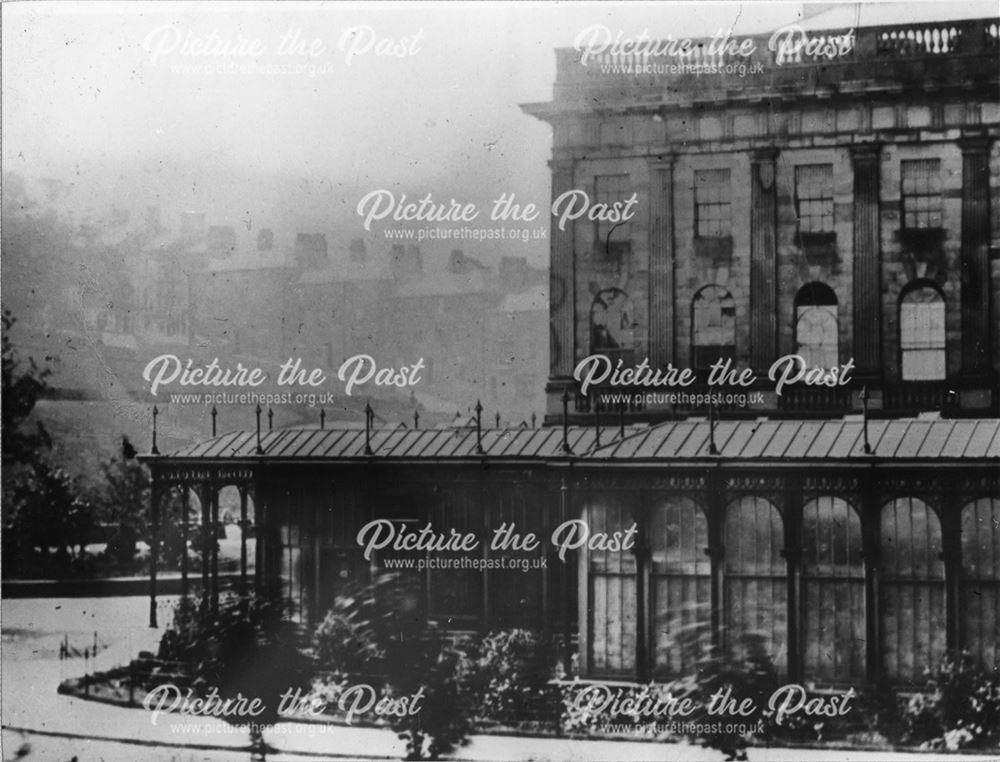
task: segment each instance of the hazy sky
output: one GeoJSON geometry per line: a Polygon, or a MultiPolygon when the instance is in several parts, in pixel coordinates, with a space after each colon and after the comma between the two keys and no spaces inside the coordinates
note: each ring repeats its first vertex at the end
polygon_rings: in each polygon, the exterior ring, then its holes
{"type": "MultiPolygon", "coordinates": [[[[524,200],[547,205],[551,135],[548,126],[522,113],[517,104],[550,99],[555,73],[553,48],[571,45],[580,30],[597,23],[633,36],[647,29],[653,36],[698,37],[729,27],[746,34],[769,30],[798,19],[801,3],[716,2],[636,4],[456,3],[27,3],[3,4],[3,168],[35,176],[66,176],[75,183],[74,203],[98,210],[113,203],[137,208],[160,203],[168,224],[182,208],[207,210],[210,221],[235,223],[249,213],[262,225],[340,229],[350,226],[359,194],[378,188],[433,193],[435,198],[469,200],[483,207],[501,193],[512,192],[524,200]],[[387,48],[409,53],[400,57],[374,54],[387,48]],[[351,44],[363,51],[347,61],[351,44]],[[244,69],[219,71],[220,64],[244,69]],[[304,46],[289,52],[292,40],[304,46]]],[[[545,258],[544,243],[524,245],[532,259],[545,258]]]]}

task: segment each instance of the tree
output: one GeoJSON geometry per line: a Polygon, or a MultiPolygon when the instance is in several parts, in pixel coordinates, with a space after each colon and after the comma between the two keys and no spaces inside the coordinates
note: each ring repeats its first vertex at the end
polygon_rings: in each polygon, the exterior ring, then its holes
{"type": "Polygon", "coordinates": [[[12,490],[11,501],[13,508],[12,520],[4,533],[5,551],[12,553],[4,569],[19,575],[33,571],[60,576],[68,573],[71,558],[79,558],[93,531],[93,508],[83,496],[78,483],[66,471],[43,460],[38,460],[31,469],[20,476],[12,490]],[[48,553],[51,548],[57,548],[56,559],[51,559],[48,553]],[[37,554],[36,548],[41,550],[41,558],[37,554]]]}
{"type": "Polygon", "coordinates": [[[91,500],[96,507],[98,520],[107,527],[110,533],[106,552],[109,558],[120,564],[131,564],[134,560],[138,541],[148,535],[148,511],[150,495],[150,479],[148,471],[143,464],[120,453],[115,457],[105,460],[100,467],[101,478],[91,493],[91,500]]]}
{"type": "Polygon", "coordinates": [[[13,347],[10,332],[16,321],[10,310],[4,309],[2,319],[2,406],[2,427],[0,431],[2,438],[2,459],[4,468],[21,464],[34,465],[42,451],[51,447],[51,440],[43,425],[39,421],[34,431],[24,429],[23,424],[34,408],[36,403],[48,387],[46,379],[52,372],[47,368],[39,369],[33,358],[29,358],[26,367],[23,367],[13,347]]]}

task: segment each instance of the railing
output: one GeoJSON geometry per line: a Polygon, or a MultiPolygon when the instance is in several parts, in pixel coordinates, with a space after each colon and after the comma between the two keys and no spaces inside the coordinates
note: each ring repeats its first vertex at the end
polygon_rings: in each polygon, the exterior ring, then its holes
{"type": "Polygon", "coordinates": [[[785,389],[782,395],[777,397],[778,409],[784,412],[799,412],[805,414],[843,414],[851,411],[853,403],[852,396],[857,394],[851,390],[838,387],[803,387],[797,388],[785,389]]]}
{"type": "MultiPolygon", "coordinates": [[[[659,85],[661,99],[677,98],[678,91],[706,88],[705,74],[713,74],[713,91],[721,83],[724,88],[738,91],[808,84],[836,85],[844,81],[874,80],[880,77],[906,78],[906,68],[882,68],[879,64],[914,61],[913,78],[924,79],[930,70],[919,62],[936,62],[943,79],[952,81],[970,66],[978,73],[996,78],[994,54],[1000,47],[1000,20],[993,18],[806,31],[794,24],[769,35],[734,36],[728,46],[725,40],[699,39],[684,41],[635,42],[626,52],[619,52],[611,45],[557,49],[556,99],[575,96],[580,86],[600,87],[614,83],[616,87],[659,85]],[[664,78],[677,85],[677,90],[662,90],[664,78]],[[805,79],[801,69],[808,67],[812,73],[805,79]]],[[[616,38],[612,30],[600,42],[616,38]]]]}
{"type": "Polygon", "coordinates": [[[877,37],[876,49],[878,57],[905,57],[925,55],[942,55],[959,52],[963,30],[955,25],[936,26],[908,27],[901,29],[886,29],[878,32],[877,37]]]}
{"type": "Polygon", "coordinates": [[[943,382],[912,382],[886,387],[883,392],[883,409],[888,412],[912,413],[944,410],[948,404],[948,386],[943,382]]]}

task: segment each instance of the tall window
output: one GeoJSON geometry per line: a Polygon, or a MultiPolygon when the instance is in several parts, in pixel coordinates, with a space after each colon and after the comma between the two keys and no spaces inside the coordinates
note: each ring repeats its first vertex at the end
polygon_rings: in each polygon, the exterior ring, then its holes
{"type": "MultiPolygon", "coordinates": [[[[588,598],[590,602],[589,623],[590,640],[589,651],[591,669],[597,674],[618,675],[633,674],[636,667],[637,600],[636,579],[636,558],[633,553],[596,550],[588,552],[589,574],[588,598]]],[[[634,523],[631,514],[615,495],[593,496],[583,515],[592,532],[611,533],[618,531],[625,531],[634,523]]]]}
{"type": "Polygon", "coordinates": [[[805,235],[828,234],[834,233],[833,168],[831,164],[799,166],[795,168],[795,201],[800,233],[805,235]]]}
{"type": "Polygon", "coordinates": [[[730,169],[712,169],[710,170],[699,170],[694,173],[695,187],[695,212],[696,234],[697,238],[723,238],[731,236],[731,192],[730,169]]]}
{"type": "Polygon", "coordinates": [[[838,497],[824,496],[812,500],[804,506],[802,520],[802,576],[804,671],[807,678],[835,682],[863,678],[865,670],[865,638],[864,569],[862,558],[862,532],[860,518],[847,502],[838,497]]]}
{"type": "Polygon", "coordinates": [[[941,168],[939,159],[922,159],[901,161],[901,190],[903,221],[903,227],[907,229],[936,229],[942,226],[941,168]]]}
{"type": "Polygon", "coordinates": [[[800,289],[795,297],[796,337],[797,353],[803,357],[809,366],[830,368],[837,365],[839,359],[837,301],[836,296],[831,288],[821,283],[810,283],[800,289]]]}
{"type": "Polygon", "coordinates": [[[610,357],[613,361],[619,358],[623,359],[627,364],[631,362],[634,346],[634,314],[629,296],[622,289],[613,288],[603,290],[596,294],[591,309],[591,352],[597,354],[604,354],[610,357]]]}
{"type": "Polygon", "coordinates": [[[946,377],[945,301],[939,290],[931,284],[918,282],[907,287],[902,296],[900,307],[900,343],[902,358],[902,380],[940,380],[946,377]]]}
{"type": "MultiPolygon", "coordinates": [[[[448,626],[459,628],[473,628],[480,620],[484,572],[469,568],[452,569],[431,569],[427,576],[427,586],[431,616],[448,626]]],[[[430,522],[437,531],[446,532],[453,528],[463,532],[473,531],[479,522],[479,507],[465,491],[448,491],[441,492],[439,499],[430,506],[430,522]]],[[[444,557],[458,558],[462,553],[443,553],[444,557]]]]}
{"type": "MultiPolygon", "coordinates": [[[[544,588],[544,570],[536,567],[527,572],[521,568],[490,568],[487,573],[491,623],[503,622],[506,627],[536,628],[543,620],[544,588]]],[[[504,523],[515,525],[517,533],[524,534],[532,531],[539,539],[545,535],[546,525],[544,513],[535,509],[538,503],[539,493],[532,485],[522,482],[507,482],[493,486],[488,500],[493,503],[490,515],[491,529],[495,530],[504,523]]],[[[511,548],[500,551],[489,550],[490,555],[502,555],[522,563],[529,559],[545,558],[548,548],[545,543],[541,543],[534,551],[516,551],[511,548]]]]}
{"type": "Polygon", "coordinates": [[[782,518],[776,507],[761,497],[744,497],[729,506],[726,513],[724,537],[725,549],[725,585],[726,641],[734,656],[740,659],[762,651],[770,657],[779,672],[785,672],[787,656],[787,586],[786,563],[781,553],[784,544],[782,518]]]}
{"type": "Polygon", "coordinates": [[[692,307],[692,342],[694,367],[702,369],[707,368],[718,359],[732,356],[735,352],[735,304],[732,295],[722,287],[711,285],[703,288],[695,295],[692,307]]]}
{"type": "Polygon", "coordinates": [[[996,634],[1000,631],[1000,499],[983,498],[964,507],[961,516],[962,576],[960,594],[962,621],[962,646],[973,654],[984,670],[1000,669],[1000,645],[996,634]]]}
{"type": "MultiPolygon", "coordinates": [[[[597,221],[595,225],[597,250],[611,258],[618,258],[631,254],[631,239],[632,233],[631,222],[609,222],[597,221]]],[[[595,197],[598,204],[606,204],[609,208],[624,202],[631,195],[628,182],[629,175],[602,175],[595,177],[595,197]]]]}
{"type": "Polygon", "coordinates": [[[881,603],[881,648],[884,668],[888,677],[899,680],[919,680],[926,667],[939,663],[945,652],[945,581],[940,523],[936,515],[925,503],[915,498],[899,498],[883,507],[881,517],[881,603]]]}
{"type": "Polygon", "coordinates": [[[704,552],[708,545],[708,526],[704,512],[692,499],[684,497],[670,497],[654,505],[650,515],[651,571],[651,588],[654,635],[653,648],[653,665],[658,674],[673,676],[684,673],[692,667],[709,635],[710,609],[710,559],[704,552]]]}

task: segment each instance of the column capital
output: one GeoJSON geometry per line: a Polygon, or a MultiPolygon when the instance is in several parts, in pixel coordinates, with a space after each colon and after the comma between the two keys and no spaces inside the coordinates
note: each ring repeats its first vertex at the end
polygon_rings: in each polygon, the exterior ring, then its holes
{"type": "Polygon", "coordinates": [[[964,129],[961,136],[955,141],[964,155],[971,154],[988,154],[995,139],[984,130],[974,130],[964,129]]]}
{"type": "Polygon", "coordinates": [[[780,149],[773,147],[763,147],[753,149],[749,152],[752,163],[759,163],[774,162],[777,158],[780,152],[780,149]]]}
{"type": "Polygon", "coordinates": [[[849,149],[853,160],[857,160],[874,159],[878,157],[882,148],[882,143],[878,141],[869,141],[865,142],[850,144],[849,149]]]}
{"type": "Polygon", "coordinates": [[[658,153],[649,157],[648,164],[651,169],[662,171],[668,171],[673,169],[677,159],[677,154],[672,151],[658,153]]]}
{"type": "Polygon", "coordinates": [[[572,171],[576,162],[575,158],[567,156],[557,156],[559,157],[554,157],[547,162],[548,166],[554,173],[557,172],[572,171]]]}

